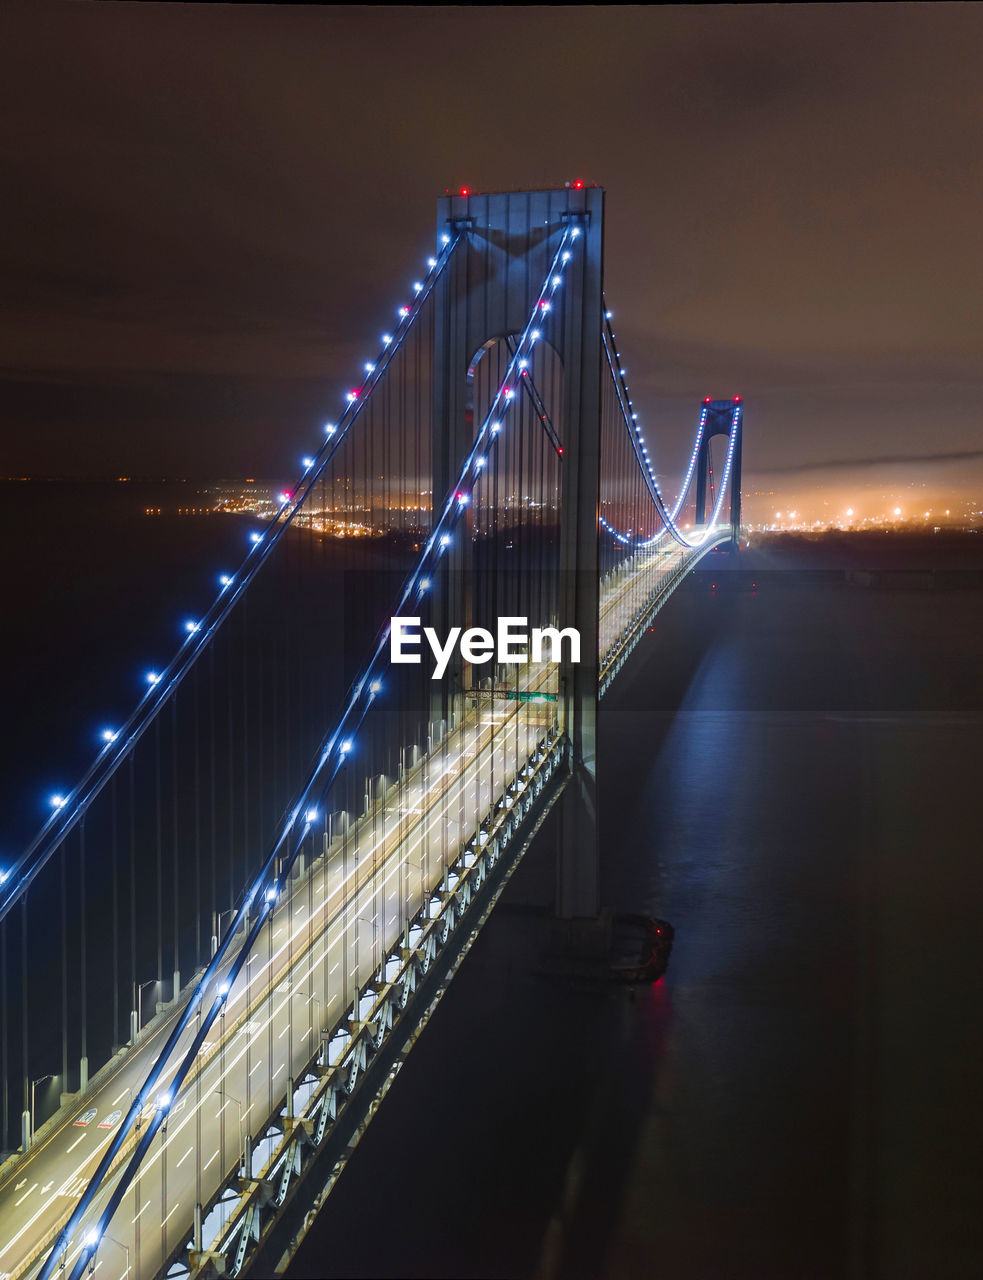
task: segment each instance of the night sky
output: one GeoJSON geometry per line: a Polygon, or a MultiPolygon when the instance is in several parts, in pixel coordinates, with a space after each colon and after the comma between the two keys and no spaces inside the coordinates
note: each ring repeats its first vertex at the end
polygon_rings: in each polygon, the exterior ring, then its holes
{"type": "Polygon", "coordinates": [[[746,397],[745,474],[809,485],[828,475],[868,477],[877,458],[916,459],[914,471],[974,489],[983,470],[983,8],[977,6],[388,9],[115,5],[6,5],[0,15],[3,199],[0,208],[0,475],[281,476],[312,445],[431,249],[437,196],[466,182],[475,190],[552,186],[577,177],[607,188],[607,288],[633,391],[655,443],[660,472],[675,477],[703,395],[746,397]],[[922,468],[918,458],[960,454],[922,468]]]}

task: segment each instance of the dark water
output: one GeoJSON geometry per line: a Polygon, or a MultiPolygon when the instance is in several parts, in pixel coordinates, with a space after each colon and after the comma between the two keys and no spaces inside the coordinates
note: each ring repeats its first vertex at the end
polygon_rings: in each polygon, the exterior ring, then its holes
{"type": "MultiPolygon", "coordinates": [[[[605,903],[669,918],[677,936],[666,978],[637,991],[562,974],[546,963],[554,833],[547,832],[527,858],[339,1182],[290,1273],[299,1276],[879,1277],[976,1276],[980,1259],[983,1027],[978,976],[983,882],[978,799],[983,731],[983,552],[972,537],[953,543],[768,544],[734,573],[715,566],[691,579],[664,611],[603,704],[600,788],[605,903]],[[843,566],[946,570],[849,586],[843,566]]],[[[40,821],[48,792],[72,783],[101,724],[118,720],[138,693],[144,669],[169,657],[183,618],[202,612],[219,570],[238,560],[243,528],[233,519],[141,515],[165,491],[4,486],[2,512],[2,843],[0,861],[40,821]]]]}
{"type": "Polygon", "coordinates": [[[697,576],[666,608],[603,707],[600,785],[606,903],[665,916],[676,926],[669,973],[655,986],[632,991],[552,975],[541,959],[551,928],[534,906],[549,899],[550,840],[531,852],[356,1153],[290,1273],[299,1276],[908,1277],[977,1275],[981,1255],[980,1198],[983,1038],[979,973],[981,870],[978,805],[983,720],[981,555],[971,539],[959,546],[847,543],[824,550],[801,544],[751,554],[755,590],[712,569],[697,576]],[[945,566],[944,589],[915,586],[847,587],[840,565],[945,566]]]}

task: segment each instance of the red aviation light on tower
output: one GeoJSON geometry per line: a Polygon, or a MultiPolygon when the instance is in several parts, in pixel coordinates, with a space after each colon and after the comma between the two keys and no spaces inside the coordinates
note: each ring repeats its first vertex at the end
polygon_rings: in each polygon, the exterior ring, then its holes
{"type": "Polygon", "coordinates": [[[711,397],[707,395],[704,399],[703,403],[706,404],[710,404],[711,402],[711,397]]]}
{"type": "Polygon", "coordinates": [[[584,188],[584,181],[580,179],[577,179],[572,182],[572,188],[576,190],[580,190],[584,188]]]}
{"type": "Polygon", "coordinates": [[[471,193],[470,187],[464,186],[460,188],[459,195],[464,198],[468,198],[471,193]]]}
{"type": "Polygon", "coordinates": [[[742,402],[742,396],[738,395],[734,397],[735,403],[739,403],[742,402]]]}

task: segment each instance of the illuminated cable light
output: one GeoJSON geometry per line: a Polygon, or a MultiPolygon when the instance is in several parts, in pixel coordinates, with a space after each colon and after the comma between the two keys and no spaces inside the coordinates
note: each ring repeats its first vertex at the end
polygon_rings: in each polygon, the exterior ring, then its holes
{"type": "Polygon", "coordinates": [[[317,821],[319,816],[319,811],[316,807],[312,807],[305,813],[305,819],[307,823],[313,823],[317,821]]]}
{"type": "Polygon", "coordinates": [[[358,398],[359,393],[357,389],[347,392],[347,400],[350,404],[356,402],[358,398]]]}
{"type": "Polygon", "coordinates": [[[153,671],[149,671],[146,675],[146,680],[150,686],[155,686],[161,679],[160,673],[153,671]]]}
{"type": "Polygon", "coordinates": [[[605,318],[610,321],[613,317],[613,312],[609,310],[605,312],[605,318]]]}
{"type": "Polygon", "coordinates": [[[172,1096],[170,1092],[166,1092],[159,1095],[156,1103],[158,1110],[167,1111],[172,1103],[172,1096]]]}
{"type": "Polygon", "coordinates": [[[413,287],[414,293],[418,294],[422,291],[424,287],[422,282],[416,281],[418,282],[414,282],[413,287]]]}
{"type": "Polygon", "coordinates": [[[463,507],[469,503],[470,499],[469,495],[463,492],[458,492],[456,495],[456,499],[459,505],[463,507]]]}
{"type": "Polygon", "coordinates": [[[533,329],[530,334],[530,341],[533,342],[537,341],[540,338],[541,334],[539,329],[533,329]]]}
{"type": "Polygon", "coordinates": [[[375,365],[370,362],[365,362],[364,367],[365,373],[371,375],[375,370],[375,365]]]}
{"type": "Polygon", "coordinates": [[[382,687],[381,681],[377,679],[371,682],[368,687],[370,694],[375,695],[381,691],[382,687]]]}
{"type": "Polygon", "coordinates": [[[403,305],[398,308],[397,313],[401,318],[405,318],[409,316],[411,310],[409,306],[403,305]]]}
{"type": "Polygon", "coordinates": [[[60,809],[67,804],[67,796],[57,793],[50,796],[50,804],[55,810],[60,809]]]}
{"type": "Polygon", "coordinates": [[[302,457],[302,464],[305,470],[309,470],[315,464],[315,459],[309,456],[302,457]]]}
{"type": "Polygon", "coordinates": [[[419,583],[419,589],[423,592],[427,591],[431,587],[431,582],[429,578],[422,578],[419,583]]]}
{"type": "Polygon", "coordinates": [[[387,346],[391,344],[393,340],[393,336],[387,333],[383,334],[381,339],[383,346],[387,346]]]}
{"type": "Polygon", "coordinates": [[[218,988],[218,995],[223,998],[228,995],[230,989],[230,985],[228,981],[224,981],[218,988]]]}
{"type": "Polygon", "coordinates": [[[480,470],[482,468],[486,465],[486,460],[485,456],[481,455],[475,459],[475,467],[480,470]]]}
{"type": "Polygon", "coordinates": [[[565,250],[561,256],[561,261],[566,262],[570,260],[572,256],[571,252],[569,250],[565,250]]]}
{"type": "Polygon", "coordinates": [[[105,727],[100,733],[100,737],[106,744],[110,744],[116,741],[119,735],[119,732],[105,727]]]}
{"type": "Polygon", "coordinates": [[[227,588],[232,583],[233,579],[229,574],[222,574],[219,578],[219,583],[223,589],[227,588]]]}
{"type": "Polygon", "coordinates": [[[433,257],[429,257],[427,260],[427,265],[431,270],[437,266],[437,260],[433,257]]]}
{"type": "Polygon", "coordinates": [[[551,304],[548,300],[544,299],[540,301],[539,306],[540,310],[544,313],[550,312],[551,308],[551,304]]]}
{"type": "Polygon", "coordinates": [[[330,437],[334,435],[337,429],[335,425],[331,423],[325,423],[323,429],[326,436],[330,437]]]}
{"type": "Polygon", "coordinates": [[[450,236],[444,232],[441,237],[441,241],[445,246],[450,244],[450,236]]]}
{"type": "Polygon", "coordinates": [[[571,229],[571,238],[578,238],[581,233],[580,226],[574,225],[571,229]]]}
{"type": "Polygon", "coordinates": [[[252,531],[249,536],[251,542],[255,545],[262,541],[263,536],[261,532],[256,531],[252,531]]]}
{"type": "Polygon", "coordinates": [[[341,755],[347,755],[352,751],[353,743],[351,739],[344,739],[339,745],[339,751],[341,755]]]}
{"type": "Polygon", "coordinates": [[[496,421],[491,424],[490,428],[491,434],[498,434],[501,428],[501,423],[496,421]]]}
{"type": "Polygon", "coordinates": [[[439,544],[441,548],[445,548],[451,544],[451,538],[449,534],[443,534],[439,540],[439,544]]]}
{"type": "Polygon", "coordinates": [[[511,401],[514,397],[515,393],[512,388],[506,388],[504,391],[504,397],[506,401],[511,401]]]}
{"type": "Polygon", "coordinates": [[[518,367],[521,369],[526,369],[528,366],[528,359],[524,357],[518,361],[518,367]]]}
{"type": "Polygon", "coordinates": [[[5,870],[0,870],[0,884],[5,883],[9,876],[9,872],[5,870]]]}
{"type": "Polygon", "coordinates": [[[552,286],[554,289],[560,286],[562,282],[561,277],[559,275],[552,277],[552,286]]]}
{"type": "Polygon", "coordinates": [[[280,502],[285,505],[289,503],[292,499],[292,493],[289,491],[283,491],[279,496],[280,502]]]}

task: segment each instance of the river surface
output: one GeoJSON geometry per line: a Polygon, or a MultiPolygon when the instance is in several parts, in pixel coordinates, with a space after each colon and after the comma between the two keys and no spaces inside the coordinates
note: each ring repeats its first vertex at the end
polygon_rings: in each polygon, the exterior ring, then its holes
{"type": "MultiPolygon", "coordinates": [[[[663,916],[677,931],[668,973],[654,986],[620,987],[557,965],[549,909],[557,825],[552,822],[527,856],[356,1152],[291,1269],[291,1276],[552,1277],[975,1277],[983,1250],[981,1199],[983,1016],[979,979],[983,890],[979,810],[983,730],[983,536],[951,540],[771,541],[743,556],[739,570],[715,564],[690,579],[659,616],[601,706],[599,787],[603,898],[609,908],[663,916]],[[845,581],[844,568],[909,568],[925,571],[845,581]]],[[[138,693],[144,667],[168,658],[186,614],[197,615],[214,589],[214,575],[241,552],[243,527],[231,518],[166,515],[186,499],[174,490],[3,485],[2,538],[2,826],[0,862],[40,823],[48,791],[71,785],[102,722],[114,723],[138,693]],[[159,520],[143,515],[158,500],[166,508],[159,520]]]]}

